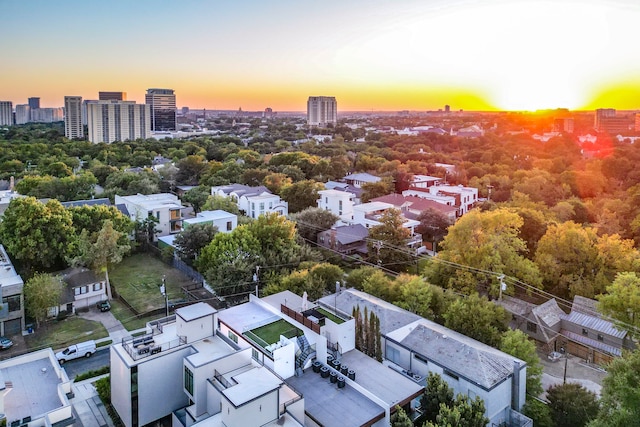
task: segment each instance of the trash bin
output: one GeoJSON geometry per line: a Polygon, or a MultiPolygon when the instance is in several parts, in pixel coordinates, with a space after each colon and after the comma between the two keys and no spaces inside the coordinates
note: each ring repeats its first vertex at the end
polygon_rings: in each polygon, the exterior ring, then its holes
{"type": "Polygon", "coordinates": [[[31,324],[27,324],[26,327],[27,331],[29,334],[33,333],[33,325],[31,324]]]}

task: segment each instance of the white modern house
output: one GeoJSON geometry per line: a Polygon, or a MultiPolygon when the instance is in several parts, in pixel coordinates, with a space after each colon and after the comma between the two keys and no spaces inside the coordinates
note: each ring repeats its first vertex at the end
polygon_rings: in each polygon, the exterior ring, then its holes
{"type": "Polygon", "coordinates": [[[449,185],[434,185],[427,187],[412,187],[402,192],[402,196],[414,196],[456,207],[458,208],[458,216],[462,216],[475,206],[478,201],[478,188],[449,185]]]}
{"type": "Polygon", "coordinates": [[[212,211],[203,211],[197,214],[195,218],[183,219],[183,226],[185,230],[195,224],[210,224],[217,227],[218,231],[225,233],[233,231],[237,226],[237,215],[221,210],[216,210],[212,211]]]}
{"type": "Polygon", "coordinates": [[[112,402],[126,427],[135,427],[161,421],[176,427],[209,426],[331,426],[360,425],[387,426],[395,405],[405,406],[422,394],[423,387],[411,378],[387,367],[355,350],[355,321],[346,315],[336,313],[328,306],[313,304],[288,291],[262,298],[251,297],[249,302],[219,312],[203,302],[177,309],[175,315],[148,323],[146,334],[128,338],[111,346],[111,388],[112,402]],[[348,362],[353,367],[342,366],[348,362]],[[332,359],[344,362],[337,364],[332,359]]]}
{"type": "Polygon", "coordinates": [[[335,306],[340,312],[351,312],[356,307],[376,314],[380,321],[380,329],[384,356],[390,365],[401,372],[405,372],[422,381],[431,372],[437,373],[458,393],[474,398],[478,396],[484,400],[486,409],[485,415],[490,419],[489,425],[498,425],[531,426],[530,420],[519,412],[524,404],[526,393],[526,363],[523,361],[394,305],[363,292],[348,288],[339,293],[321,298],[320,303],[335,306]]]}
{"type": "Polygon", "coordinates": [[[288,215],[288,203],[284,201],[277,195],[272,194],[266,187],[262,186],[253,187],[240,184],[231,184],[229,185],[212,187],[211,194],[225,197],[229,197],[237,203],[240,210],[245,215],[254,218],[267,213],[277,213],[283,215],[288,215]]]}
{"type": "Polygon", "coordinates": [[[354,203],[355,196],[351,193],[333,189],[319,190],[318,193],[319,197],[317,201],[318,208],[329,211],[340,218],[341,224],[349,224],[353,219],[354,203]]]}
{"type": "Polygon", "coordinates": [[[157,234],[158,237],[177,233],[182,230],[182,210],[184,207],[176,195],[165,193],[157,193],[159,194],[144,195],[140,194],[129,196],[115,196],[115,205],[125,205],[130,217],[134,221],[144,220],[149,217],[153,217],[157,219],[156,229],[160,230],[157,234]]]}
{"type": "Polygon", "coordinates": [[[0,413],[6,421],[7,426],[22,426],[35,427],[76,425],[77,419],[72,405],[69,400],[72,396],[72,384],[63,368],[61,368],[51,347],[0,361],[0,413]]]}
{"type": "Polygon", "coordinates": [[[0,296],[2,304],[0,306],[0,335],[4,336],[17,334],[25,329],[24,310],[24,298],[23,291],[24,283],[20,275],[18,275],[3,246],[0,244],[0,296]]]}
{"type": "Polygon", "coordinates": [[[371,174],[364,172],[366,173],[356,173],[345,176],[342,180],[346,183],[354,186],[357,188],[361,188],[362,185],[368,183],[376,183],[382,180],[381,178],[371,174]]]}

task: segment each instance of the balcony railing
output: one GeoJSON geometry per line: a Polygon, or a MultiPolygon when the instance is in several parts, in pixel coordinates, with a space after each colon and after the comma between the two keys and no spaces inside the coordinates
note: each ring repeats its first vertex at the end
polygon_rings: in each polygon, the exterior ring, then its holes
{"type": "Polygon", "coordinates": [[[130,356],[134,360],[142,359],[158,353],[172,349],[180,346],[186,344],[186,336],[179,336],[175,339],[170,341],[156,344],[154,338],[154,334],[152,333],[137,337],[122,338],[122,344],[123,348],[130,356]]]}

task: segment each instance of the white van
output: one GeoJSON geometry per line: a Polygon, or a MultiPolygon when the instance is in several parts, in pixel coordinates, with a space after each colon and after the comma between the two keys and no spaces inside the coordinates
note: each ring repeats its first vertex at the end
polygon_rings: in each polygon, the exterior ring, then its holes
{"type": "Polygon", "coordinates": [[[96,342],[92,340],[72,345],[68,347],[62,351],[56,353],[56,357],[61,365],[67,361],[82,357],[89,357],[96,352],[96,342]]]}

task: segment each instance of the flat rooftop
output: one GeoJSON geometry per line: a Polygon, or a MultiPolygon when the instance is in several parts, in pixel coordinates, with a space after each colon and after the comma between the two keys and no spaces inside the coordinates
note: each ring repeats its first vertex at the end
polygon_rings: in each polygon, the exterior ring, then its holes
{"type": "Polygon", "coordinates": [[[398,405],[402,406],[411,400],[423,393],[424,387],[361,352],[357,350],[353,350],[346,353],[341,356],[341,362],[356,372],[355,382],[363,387],[387,403],[391,409],[398,405]]]}
{"type": "Polygon", "coordinates": [[[251,369],[236,375],[230,376],[237,384],[222,391],[225,397],[236,407],[244,404],[254,399],[279,388],[282,381],[267,369],[263,367],[251,369]]]}
{"type": "Polygon", "coordinates": [[[236,352],[237,351],[224,341],[224,340],[217,336],[212,336],[189,344],[198,352],[184,358],[195,367],[197,367],[236,352]]]}
{"type": "Polygon", "coordinates": [[[65,406],[58,395],[58,385],[62,384],[51,361],[48,357],[0,369],[5,386],[4,406],[7,423],[30,416],[35,419],[52,410],[65,406]]]}
{"type": "Polygon", "coordinates": [[[312,368],[308,368],[300,377],[293,376],[285,381],[304,395],[305,412],[322,425],[326,427],[359,426],[372,423],[374,421],[384,418],[386,412],[383,408],[348,384],[343,388],[338,388],[336,383],[331,383],[329,378],[322,378],[320,374],[313,372],[312,368]]]}
{"type": "Polygon", "coordinates": [[[246,328],[252,329],[279,320],[280,316],[268,310],[257,303],[250,301],[250,302],[222,310],[218,314],[218,319],[234,330],[239,333],[243,333],[246,328]]]}

